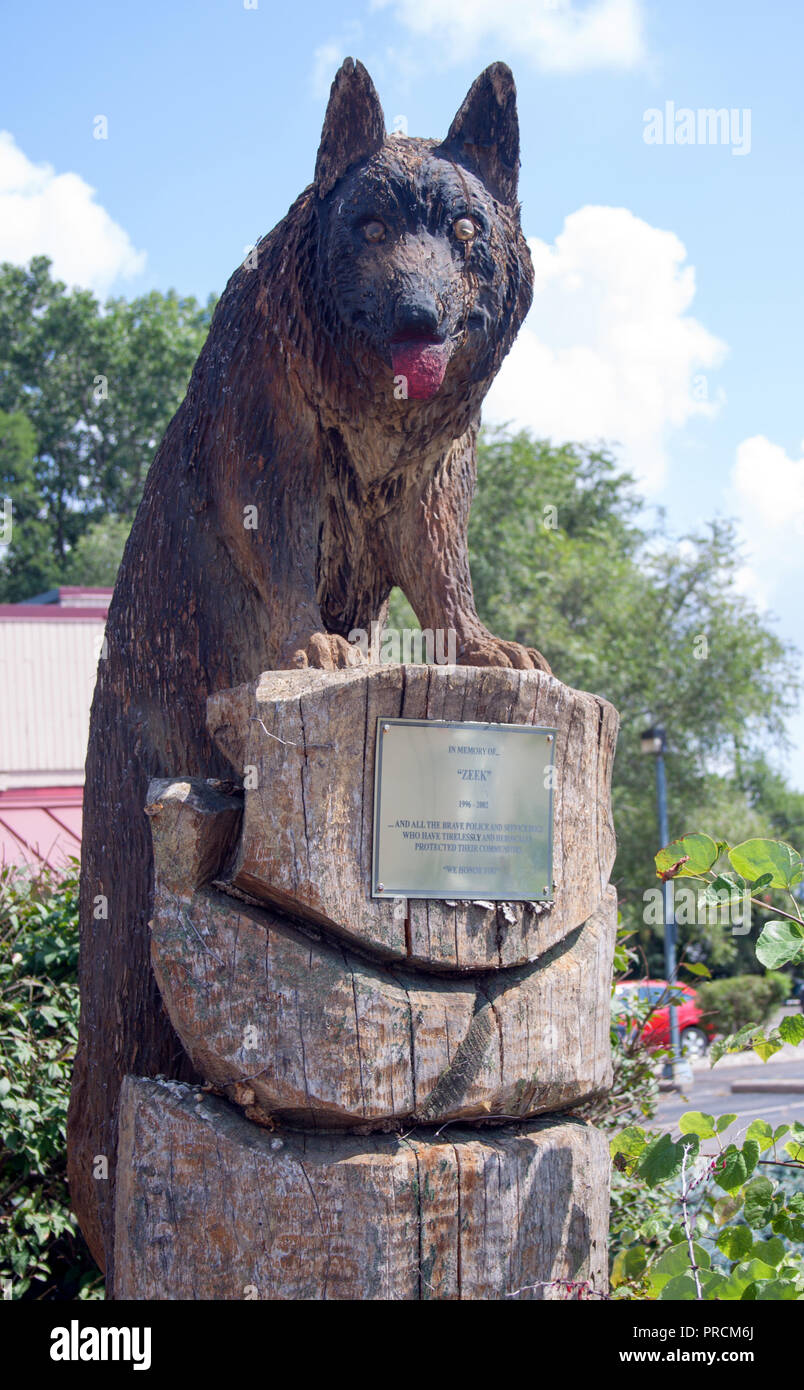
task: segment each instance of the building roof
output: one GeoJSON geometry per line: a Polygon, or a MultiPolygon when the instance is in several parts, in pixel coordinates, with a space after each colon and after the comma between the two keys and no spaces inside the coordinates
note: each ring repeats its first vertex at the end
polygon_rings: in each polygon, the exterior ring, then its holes
{"type": "Polygon", "coordinates": [[[0,792],[0,864],[25,864],[36,867],[45,863],[56,869],[65,868],[70,858],[79,857],[81,837],[83,788],[79,787],[43,787],[32,789],[14,789],[0,792]]]}
{"type": "Polygon", "coordinates": [[[113,591],[111,587],[61,586],[44,592],[21,601],[22,606],[31,606],[49,605],[72,608],[77,607],[108,608],[113,591]]]}
{"type": "Polygon", "coordinates": [[[62,586],[20,603],[0,606],[0,864],[40,866],[45,863],[59,870],[80,853],[84,769],[90,708],[99,658],[103,656],[103,635],[112,589],[62,586]]]}
{"type": "Polygon", "coordinates": [[[94,607],[84,605],[73,607],[46,604],[36,605],[25,603],[18,604],[0,604],[0,618],[4,621],[27,623],[39,620],[52,623],[81,620],[86,621],[99,618],[105,621],[108,610],[106,606],[94,607]]]}

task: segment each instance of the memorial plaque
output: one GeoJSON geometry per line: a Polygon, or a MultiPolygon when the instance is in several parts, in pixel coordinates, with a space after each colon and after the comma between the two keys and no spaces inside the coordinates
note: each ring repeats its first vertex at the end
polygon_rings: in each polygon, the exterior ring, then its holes
{"type": "Polygon", "coordinates": [[[503,901],[552,899],[552,797],[555,730],[525,725],[379,718],[376,738],[372,896],[503,901]]]}

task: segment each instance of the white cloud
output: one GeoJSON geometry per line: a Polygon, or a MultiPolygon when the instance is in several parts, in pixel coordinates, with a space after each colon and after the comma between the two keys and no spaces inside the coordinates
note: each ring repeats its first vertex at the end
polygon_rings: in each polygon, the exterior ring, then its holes
{"type": "Polygon", "coordinates": [[[804,566],[804,440],[801,445],[802,458],[791,458],[783,448],[760,434],[743,441],[738,447],[731,482],[730,505],[740,519],[749,560],[741,577],[741,589],[762,605],[777,603],[794,576],[797,581],[797,589],[801,588],[804,566]]]}
{"type": "Polygon", "coordinates": [[[461,63],[492,44],[502,45],[507,52],[521,54],[543,71],[578,72],[601,68],[630,69],[639,64],[645,57],[641,0],[593,0],[582,6],[571,0],[481,0],[372,0],[372,9],[384,9],[392,5],[395,18],[418,37],[426,37],[439,45],[438,59],[451,63],[461,63]]]}
{"type": "MultiPolygon", "coordinates": [[[[746,561],[738,576],[740,590],[759,607],[769,607],[781,616],[782,631],[792,635],[795,642],[801,647],[800,597],[804,583],[804,441],[799,445],[799,458],[791,456],[784,448],[761,434],[741,441],[738,447],[727,496],[727,511],[739,517],[746,561]]],[[[791,784],[804,791],[804,709],[788,720],[788,732],[792,745],[784,770],[791,784]]],[[[800,675],[804,682],[803,666],[800,675]]]]}
{"type": "Polygon", "coordinates": [[[52,259],[54,275],[72,285],[84,286],[104,296],[116,280],[130,278],[144,270],[146,254],[135,250],[127,234],[95,200],[95,190],[76,173],[57,174],[50,164],[34,164],[17,146],[11,134],[0,131],[0,259],[22,265],[35,255],[47,255],[52,259]]]}
{"type": "Polygon", "coordinates": [[[652,227],[625,208],[586,206],[568,216],[554,246],[535,239],[529,242],[536,272],[533,308],[490,393],[483,418],[528,429],[558,441],[603,441],[620,444],[619,457],[651,490],[662,485],[667,434],[697,415],[712,415],[719,405],[705,371],[720,364],[726,346],[687,312],[695,295],[694,268],[685,264],[686,248],[674,234],[652,227]]]}

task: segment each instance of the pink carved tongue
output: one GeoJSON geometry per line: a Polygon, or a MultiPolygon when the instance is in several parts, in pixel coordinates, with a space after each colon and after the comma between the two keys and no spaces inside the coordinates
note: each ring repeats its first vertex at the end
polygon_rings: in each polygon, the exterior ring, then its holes
{"type": "Polygon", "coordinates": [[[438,392],[444,379],[449,353],[446,343],[436,343],[417,340],[402,340],[391,343],[391,351],[394,375],[406,378],[408,399],[429,400],[438,392]]]}

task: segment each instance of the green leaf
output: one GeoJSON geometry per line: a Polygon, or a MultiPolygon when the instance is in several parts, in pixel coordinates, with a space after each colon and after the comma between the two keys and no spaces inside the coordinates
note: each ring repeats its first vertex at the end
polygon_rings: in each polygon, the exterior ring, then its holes
{"type": "Polygon", "coordinates": [[[755,1168],[759,1155],[759,1144],[753,1140],[746,1140],[741,1149],[733,1144],[728,1145],[723,1154],[717,1160],[713,1174],[715,1182],[725,1191],[732,1192],[743,1186],[755,1168]]]}
{"type": "MultiPolygon", "coordinates": [[[[653,1292],[661,1297],[667,1296],[660,1292],[679,1278],[690,1277],[690,1255],[687,1243],[683,1241],[668,1248],[649,1268],[646,1277],[653,1292]]],[[[709,1254],[702,1245],[695,1243],[693,1247],[696,1262],[700,1268],[707,1269],[711,1263],[709,1254]]],[[[668,1295],[672,1297],[682,1295],[668,1295]]]]}
{"type": "MultiPolygon", "coordinates": [[[[735,1265],[722,1284],[718,1285],[716,1293],[717,1300],[734,1301],[742,1300],[752,1284],[759,1278],[769,1278],[774,1276],[774,1270],[763,1262],[758,1260],[749,1260],[748,1262],[735,1265]]],[[[708,1297],[711,1291],[707,1290],[708,1297]]]]}
{"type": "Polygon", "coordinates": [[[718,846],[708,835],[700,833],[691,833],[671,842],[654,856],[658,875],[667,874],[680,860],[686,860],[673,876],[686,877],[699,877],[709,871],[718,858],[718,846]]]}
{"type": "Polygon", "coordinates": [[[773,877],[773,872],[768,872],[764,874],[750,885],[753,893],[755,894],[764,888],[772,885],[773,877]]]}
{"type": "Polygon", "coordinates": [[[692,1301],[697,1299],[697,1289],[692,1274],[683,1274],[675,1277],[667,1282],[662,1288],[659,1294],[659,1301],[692,1301]]]}
{"type": "Polygon", "coordinates": [[[763,1062],[767,1062],[770,1057],[781,1050],[782,1043],[777,1031],[773,1030],[770,1034],[766,1035],[759,1031],[752,1044],[753,1049],[763,1062]]]}
{"type": "Polygon", "coordinates": [[[625,1282],[638,1279],[645,1269],[647,1262],[647,1257],[644,1245],[635,1245],[626,1250],[621,1250],[616,1257],[612,1264],[611,1283],[612,1287],[616,1287],[625,1282]]]}
{"type": "Polygon", "coordinates": [[[768,1178],[761,1176],[752,1179],[746,1186],[744,1196],[744,1214],[747,1224],[754,1229],[760,1229],[767,1224],[770,1214],[773,1196],[773,1185],[768,1178]]]}
{"type": "Polygon", "coordinates": [[[711,1270],[700,1275],[701,1287],[704,1300],[714,1300],[720,1298],[720,1289],[724,1287],[728,1282],[726,1277],[718,1271],[711,1270]]]}
{"type": "Polygon", "coordinates": [[[751,1047],[753,1039],[760,1031],[755,1023],[749,1023],[740,1028],[738,1032],[714,1041],[709,1049],[711,1066],[724,1055],[731,1053],[744,1051],[751,1047]]]}
{"type": "Polygon", "coordinates": [[[690,1111],[684,1113],[678,1122],[679,1129],[682,1135],[694,1134],[703,1139],[713,1138],[716,1134],[714,1116],[702,1112],[690,1111]]]}
{"type": "Polygon", "coordinates": [[[783,920],[771,920],[764,926],[757,941],[756,954],[759,961],[768,969],[778,969],[788,964],[804,961],[804,929],[794,922],[783,920]]]}
{"type": "Polygon", "coordinates": [[[778,1030],[784,1041],[795,1046],[799,1046],[804,1039],[804,1016],[800,1013],[783,1017],[778,1026],[778,1030]]]}
{"type": "Polygon", "coordinates": [[[723,1133],[737,1118],[737,1114],[726,1114],[718,1117],[716,1121],[715,1128],[717,1134],[723,1133]]]}
{"type": "Polygon", "coordinates": [[[734,869],[751,883],[770,875],[766,882],[776,889],[786,889],[792,886],[793,881],[802,868],[801,855],[786,842],[766,839],[750,839],[731,849],[728,857],[734,869]]]}
{"type": "MultiPolygon", "coordinates": [[[[655,1274],[673,1276],[688,1271],[690,1267],[690,1258],[689,1249],[686,1241],[681,1241],[667,1249],[651,1267],[650,1276],[652,1280],[655,1274]]],[[[692,1245],[696,1262],[700,1268],[708,1268],[711,1262],[709,1254],[703,1246],[696,1242],[692,1245]]]]}
{"type": "Polygon", "coordinates": [[[721,1227],[733,1219],[740,1209],[743,1203],[741,1195],[733,1196],[729,1195],[716,1199],[712,1211],[713,1218],[716,1224],[721,1227]]]}
{"type": "Polygon", "coordinates": [[[792,1160],[804,1163],[804,1144],[795,1140],[791,1140],[784,1146],[784,1150],[792,1160]]]}
{"type": "Polygon", "coordinates": [[[682,967],[692,974],[697,976],[711,979],[711,972],[705,964],[697,962],[693,963],[682,962],[682,967]]]}
{"type": "Polygon", "coordinates": [[[722,901],[722,895],[728,894],[730,898],[741,896],[745,889],[745,882],[740,875],[720,874],[711,880],[703,891],[703,895],[708,899],[717,902],[722,901]]]}
{"type": "Polygon", "coordinates": [[[773,1266],[758,1258],[751,1257],[744,1265],[738,1267],[741,1273],[745,1277],[747,1282],[753,1282],[757,1280],[761,1280],[773,1278],[775,1274],[773,1266]]]}
{"type": "Polygon", "coordinates": [[[700,1146],[698,1136],[693,1134],[688,1135],[678,1142],[674,1142],[669,1134],[664,1134],[649,1144],[637,1166],[637,1172],[651,1187],[676,1176],[681,1172],[685,1149],[689,1151],[688,1161],[692,1161],[697,1155],[700,1146]]]}
{"type": "Polygon", "coordinates": [[[774,1133],[771,1126],[763,1120],[757,1119],[750,1124],[746,1132],[746,1139],[754,1140],[759,1144],[760,1152],[764,1152],[767,1148],[771,1147],[774,1141],[774,1133]]]}
{"type": "Polygon", "coordinates": [[[717,1246],[726,1256],[730,1261],[738,1261],[744,1258],[752,1248],[753,1242],[753,1236],[751,1228],[745,1224],[739,1224],[734,1226],[730,1226],[720,1231],[716,1239],[717,1246]]]}
{"type": "Polygon", "coordinates": [[[767,1264],[774,1267],[778,1267],[785,1257],[786,1251],[784,1243],[777,1236],[763,1241],[756,1242],[753,1247],[752,1256],[762,1260],[767,1264]]]}
{"type": "Polygon", "coordinates": [[[772,1230],[792,1241],[799,1243],[804,1242],[804,1221],[791,1216],[789,1211],[784,1210],[772,1216],[770,1224],[772,1230]]]}
{"type": "Polygon", "coordinates": [[[759,1285],[757,1295],[757,1301],[789,1301],[799,1299],[800,1294],[796,1283],[789,1280],[779,1279],[772,1279],[759,1285]]]}
{"type": "Polygon", "coordinates": [[[628,1126],[613,1138],[610,1143],[610,1151],[616,1167],[631,1173],[637,1161],[647,1146],[647,1138],[645,1132],[638,1126],[628,1126]],[[617,1158],[621,1158],[621,1162],[616,1162],[617,1158]]]}

